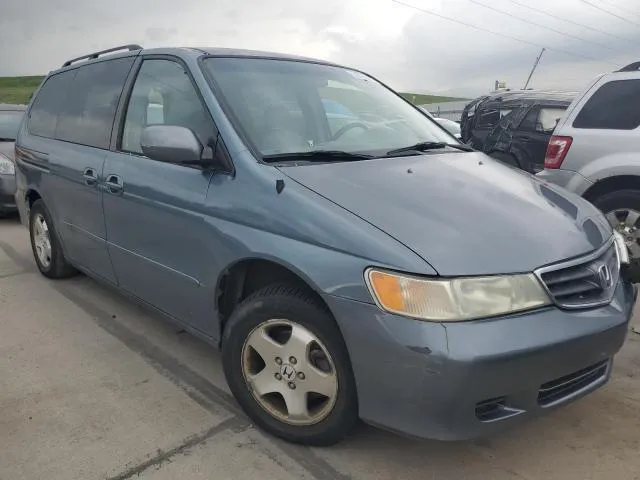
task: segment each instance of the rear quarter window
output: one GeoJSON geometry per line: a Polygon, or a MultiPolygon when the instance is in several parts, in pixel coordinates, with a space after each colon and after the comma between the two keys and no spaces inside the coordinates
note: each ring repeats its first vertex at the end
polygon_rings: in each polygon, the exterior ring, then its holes
{"type": "Polygon", "coordinates": [[[573,122],[573,128],[588,129],[632,130],[640,126],[640,80],[631,79],[627,80],[614,80],[603,85],[594,93],[584,105],[573,122]]]}
{"type": "Polygon", "coordinates": [[[59,119],[56,134],[57,139],[83,145],[106,149],[109,145],[116,109],[128,74],[134,62],[134,58],[121,58],[87,65],[79,68],[59,119]]]}
{"type": "Polygon", "coordinates": [[[29,132],[34,135],[49,138],[54,138],[59,114],[66,100],[67,93],[70,85],[77,71],[71,70],[52,75],[47,79],[39,90],[34,100],[30,110],[27,124],[29,132]]]}

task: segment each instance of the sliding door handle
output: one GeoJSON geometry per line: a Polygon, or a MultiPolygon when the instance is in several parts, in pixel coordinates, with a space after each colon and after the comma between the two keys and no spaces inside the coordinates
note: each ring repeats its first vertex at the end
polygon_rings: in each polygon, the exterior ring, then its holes
{"type": "Polygon", "coordinates": [[[104,184],[108,192],[112,194],[122,194],[124,186],[124,183],[118,175],[111,174],[106,176],[106,180],[104,184]]]}

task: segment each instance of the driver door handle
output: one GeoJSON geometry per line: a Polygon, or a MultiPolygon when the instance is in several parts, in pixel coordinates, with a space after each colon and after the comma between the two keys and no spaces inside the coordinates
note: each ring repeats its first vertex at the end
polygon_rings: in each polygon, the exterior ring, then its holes
{"type": "Polygon", "coordinates": [[[97,184],[98,178],[97,174],[94,168],[88,167],[84,169],[83,174],[84,183],[89,186],[94,186],[97,184]]]}
{"type": "Polygon", "coordinates": [[[114,174],[110,174],[106,176],[106,180],[104,184],[107,191],[112,194],[118,195],[122,194],[124,186],[123,182],[119,176],[114,174]]]}

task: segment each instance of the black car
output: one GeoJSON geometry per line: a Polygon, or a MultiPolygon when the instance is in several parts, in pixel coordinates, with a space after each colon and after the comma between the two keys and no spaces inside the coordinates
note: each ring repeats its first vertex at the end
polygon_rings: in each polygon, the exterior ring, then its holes
{"type": "Polygon", "coordinates": [[[498,160],[532,173],[536,173],[544,168],[544,158],[548,142],[558,121],[575,97],[576,93],[566,92],[522,90],[497,92],[475,99],[466,106],[462,114],[461,125],[462,140],[474,148],[480,150],[498,160]]]}
{"type": "Polygon", "coordinates": [[[23,105],[14,105],[0,104],[0,216],[10,213],[16,212],[16,206],[14,197],[15,193],[15,173],[14,144],[17,132],[26,107],[23,105]]]}

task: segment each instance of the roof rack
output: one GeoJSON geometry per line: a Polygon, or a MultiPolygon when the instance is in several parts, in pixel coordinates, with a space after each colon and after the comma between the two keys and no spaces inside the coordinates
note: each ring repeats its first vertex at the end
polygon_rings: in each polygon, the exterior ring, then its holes
{"type": "Polygon", "coordinates": [[[61,67],[66,67],[72,64],[81,60],[97,59],[100,56],[109,53],[120,51],[131,51],[140,50],[144,47],[136,44],[129,44],[108,49],[96,52],[66,61],[61,67]]]}
{"type": "Polygon", "coordinates": [[[618,70],[618,72],[627,72],[636,71],[640,69],[640,62],[634,62],[618,70]]]}

